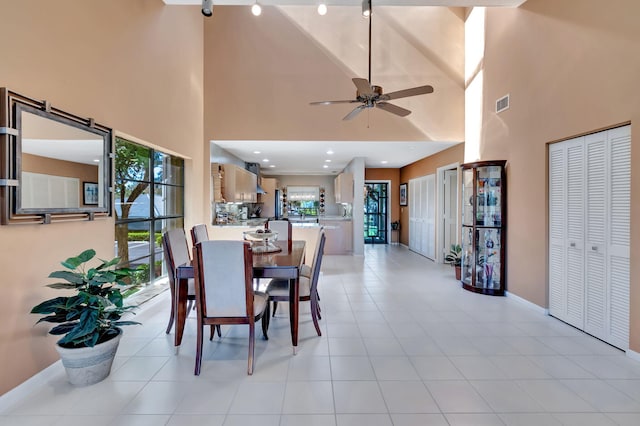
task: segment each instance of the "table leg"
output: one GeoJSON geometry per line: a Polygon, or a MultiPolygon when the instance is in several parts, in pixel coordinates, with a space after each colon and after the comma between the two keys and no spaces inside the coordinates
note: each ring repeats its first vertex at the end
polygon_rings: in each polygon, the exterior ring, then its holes
{"type": "Polygon", "coordinates": [[[291,335],[294,355],[296,351],[298,343],[298,325],[299,297],[299,281],[297,277],[289,281],[289,297],[290,319],[291,335]]]}
{"type": "Polygon", "coordinates": [[[180,346],[182,339],[187,315],[187,311],[188,279],[179,279],[177,283],[177,288],[175,292],[176,299],[174,304],[176,311],[174,316],[175,318],[175,337],[174,344],[176,347],[180,346]]]}

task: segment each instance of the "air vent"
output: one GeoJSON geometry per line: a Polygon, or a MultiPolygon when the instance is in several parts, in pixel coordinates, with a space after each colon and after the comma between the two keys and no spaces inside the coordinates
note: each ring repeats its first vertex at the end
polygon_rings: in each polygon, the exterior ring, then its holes
{"type": "Polygon", "coordinates": [[[509,109],[510,102],[509,98],[509,94],[507,94],[507,95],[501,98],[496,101],[496,113],[499,113],[507,109],[509,109]]]}

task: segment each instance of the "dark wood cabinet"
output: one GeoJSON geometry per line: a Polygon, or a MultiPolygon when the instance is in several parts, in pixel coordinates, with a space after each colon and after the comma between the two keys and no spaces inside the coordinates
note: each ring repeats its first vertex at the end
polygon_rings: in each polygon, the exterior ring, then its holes
{"type": "Polygon", "coordinates": [[[468,290],[489,295],[504,295],[506,287],[505,262],[506,214],[506,178],[505,171],[506,161],[484,161],[461,165],[462,183],[462,275],[461,279],[463,287],[468,290]]]}

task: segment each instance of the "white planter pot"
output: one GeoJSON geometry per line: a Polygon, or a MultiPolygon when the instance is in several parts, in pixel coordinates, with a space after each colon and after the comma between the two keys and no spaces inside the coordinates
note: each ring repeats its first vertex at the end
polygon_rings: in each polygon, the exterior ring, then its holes
{"type": "Polygon", "coordinates": [[[120,333],[114,338],[106,342],[98,344],[93,347],[77,348],[70,349],[56,345],[59,354],[66,371],[69,382],[74,385],[83,386],[87,386],[102,381],[109,375],[118,345],[122,335],[121,329],[120,333]]]}

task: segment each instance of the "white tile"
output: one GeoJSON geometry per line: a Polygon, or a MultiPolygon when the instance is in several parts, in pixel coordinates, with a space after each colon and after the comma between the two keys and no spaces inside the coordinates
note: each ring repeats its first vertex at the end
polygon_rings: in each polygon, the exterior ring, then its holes
{"type": "Polygon", "coordinates": [[[331,372],[333,380],[377,380],[372,366],[368,357],[344,357],[338,356],[336,357],[331,357],[331,372]]]}
{"type": "Polygon", "coordinates": [[[362,356],[366,355],[366,348],[361,338],[334,338],[328,337],[329,347],[329,352],[331,356],[362,356]]]}
{"type": "Polygon", "coordinates": [[[336,413],[387,413],[387,409],[382,395],[377,382],[373,381],[339,381],[333,383],[335,406],[336,413]]]}
{"type": "Polygon", "coordinates": [[[169,421],[170,417],[169,415],[154,415],[128,414],[124,414],[116,417],[111,425],[116,426],[150,426],[165,425],[169,421]]]}
{"type": "Polygon", "coordinates": [[[636,413],[608,413],[606,416],[612,420],[616,425],[627,426],[636,426],[640,424],[640,414],[636,413]]]}
{"type": "Polygon", "coordinates": [[[425,381],[426,385],[439,407],[443,413],[490,413],[492,410],[482,397],[476,391],[471,384],[466,381],[448,380],[446,381],[425,381]]]}
{"type": "Polygon", "coordinates": [[[309,381],[305,382],[299,381],[295,381],[287,383],[282,411],[283,414],[330,414],[334,413],[334,409],[332,385],[330,381],[309,381]]]}
{"type": "Polygon", "coordinates": [[[635,400],[640,402],[640,379],[631,379],[629,380],[607,380],[607,384],[608,383],[620,391],[621,391],[635,400]]]}
{"type": "Polygon", "coordinates": [[[33,415],[6,415],[0,416],[0,426],[14,426],[18,425],[23,426],[52,426],[61,424],[60,422],[63,416],[33,415]]]}
{"type": "Polygon", "coordinates": [[[505,425],[497,414],[452,414],[450,413],[445,415],[448,422],[450,426],[500,426],[505,425]]]}
{"type": "MultiPolygon", "coordinates": [[[[95,426],[111,426],[116,416],[113,413],[108,415],[68,415],[62,416],[50,424],[57,426],[84,426],[88,425],[95,426]]],[[[17,418],[14,424],[18,424],[22,426],[27,426],[28,422],[25,423],[21,418],[18,422],[17,418]]],[[[2,425],[1,420],[0,425],[2,425]]]]}
{"type": "Polygon", "coordinates": [[[448,357],[442,356],[430,356],[428,357],[410,357],[411,361],[419,375],[424,380],[455,380],[464,378],[462,374],[450,360],[448,357]]]}
{"type": "Polygon", "coordinates": [[[640,374],[635,367],[626,365],[620,361],[621,356],[599,356],[595,355],[589,356],[574,355],[567,357],[597,377],[603,379],[636,379],[640,378],[640,374]]]}
{"type": "Polygon", "coordinates": [[[133,356],[126,361],[119,369],[111,374],[111,380],[118,381],[149,381],[164,365],[169,359],[169,357],[156,357],[158,356],[143,357],[133,356]]]}
{"type": "Polygon", "coordinates": [[[439,413],[439,409],[423,382],[413,381],[379,381],[381,390],[387,406],[390,413],[439,413]]]}
{"type": "Polygon", "coordinates": [[[337,426],[364,426],[362,425],[371,426],[393,426],[390,416],[385,414],[339,414],[336,416],[337,420],[337,426]]]}
{"type": "Polygon", "coordinates": [[[185,393],[184,397],[177,406],[175,412],[177,414],[190,414],[201,415],[224,414],[228,412],[232,402],[238,390],[239,384],[231,382],[214,382],[202,380],[193,383],[189,385],[185,393]]]}
{"type": "Polygon", "coordinates": [[[419,378],[416,371],[408,357],[370,357],[371,362],[376,376],[378,380],[418,380],[419,378]]]}
{"type": "Polygon", "coordinates": [[[509,356],[490,356],[489,359],[496,367],[504,373],[504,376],[510,379],[548,379],[552,377],[542,368],[525,356],[521,355],[513,355],[509,356]]]}
{"type": "Polygon", "coordinates": [[[561,383],[553,380],[521,380],[517,382],[520,387],[532,397],[548,412],[592,412],[597,410],[590,405],[583,399],[574,392],[561,383]]]}
{"type": "Polygon", "coordinates": [[[187,392],[188,388],[185,383],[177,382],[148,382],[145,386],[123,409],[123,413],[128,414],[143,414],[147,415],[160,414],[172,414],[187,392]]]}
{"type": "Polygon", "coordinates": [[[239,387],[229,411],[230,414],[280,414],[284,397],[285,387],[285,383],[243,382],[239,387]]]}
{"type": "Polygon", "coordinates": [[[392,421],[394,426],[448,426],[447,420],[445,418],[442,414],[391,414],[392,421]]]}
{"type": "Polygon", "coordinates": [[[257,415],[228,414],[222,426],[245,426],[249,425],[272,426],[278,426],[280,423],[280,415],[263,415],[265,414],[257,415]]]}
{"type": "Polygon", "coordinates": [[[336,426],[336,422],[335,415],[311,415],[307,414],[305,415],[301,415],[283,414],[281,417],[280,426],[336,426]]]}
{"type": "Polygon", "coordinates": [[[505,424],[511,426],[560,426],[563,424],[557,419],[550,414],[544,413],[500,413],[498,415],[505,424]]]}
{"type": "Polygon", "coordinates": [[[224,423],[225,415],[206,415],[184,414],[174,414],[169,420],[166,426],[201,426],[205,425],[210,426],[222,426],[224,423]]]}
{"type": "MultiPolygon", "coordinates": [[[[605,415],[600,413],[557,413],[553,416],[558,419],[563,425],[570,426],[612,426],[618,423],[616,423],[605,415]]],[[[637,426],[637,423],[633,424],[637,426]]]]}
{"type": "Polygon", "coordinates": [[[481,356],[453,356],[449,358],[451,361],[462,374],[466,378],[469,380],[488,379],[502,379],[506,378],[505,374],[487,357],[481,356]]]}
{"type": "Polygon", "coordinates": [[[325,356],[321,357],[306,357],[296,356],[290,358],[289,367],[287,380],[292,381],[327,380],[331,380],[331,373],[330,358],[325,356]]]}
{"type": "Polygon", "coordinates": [[[551,376],[558,379],[566,378],[567,379],[571,379],[594,378],[595,376],[565,356],[557,355],[532,355],[528,357],[551,376]]]}
{"type": "Polygon", "coordinates": [[[623,393],[604,381],[600,380],[562,380],[561,382],[590,404],[602,412],[633,412],[640,413],[640,403],[623,393]]]}
{"type": "Polygon", "coordinates": [[[530,396],[525,392],[514,382],[505,380],[501,381],[497,380],[479,380],[477,381],[471,381],[471,383],[479,394],[490,406],[496,412],[503,413],[526,412],[541,412],[545,410],[530,396]]]}

